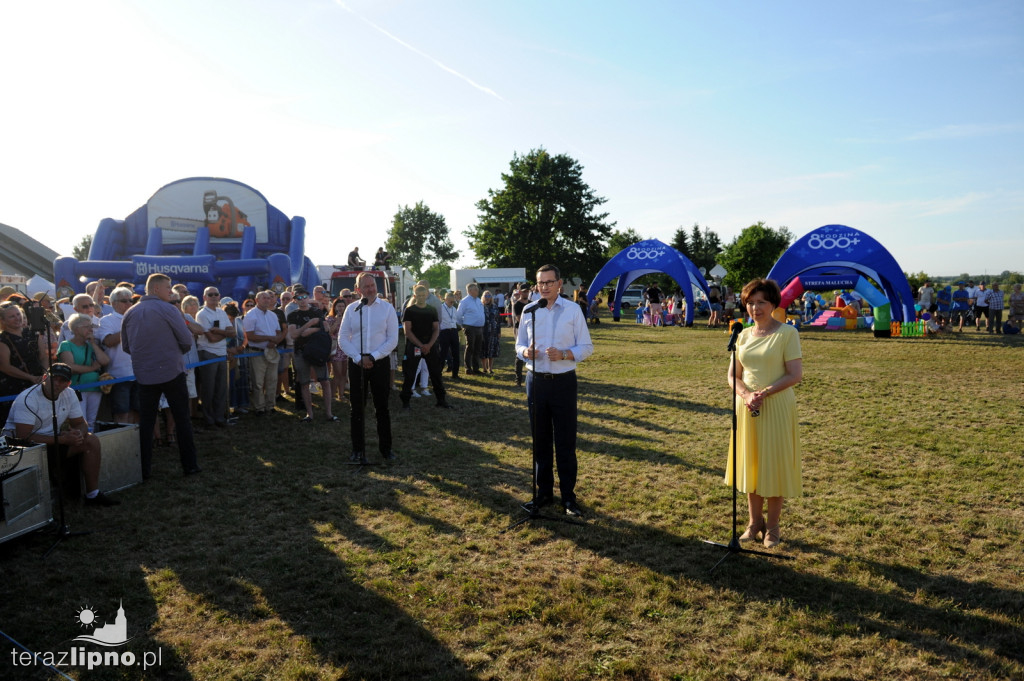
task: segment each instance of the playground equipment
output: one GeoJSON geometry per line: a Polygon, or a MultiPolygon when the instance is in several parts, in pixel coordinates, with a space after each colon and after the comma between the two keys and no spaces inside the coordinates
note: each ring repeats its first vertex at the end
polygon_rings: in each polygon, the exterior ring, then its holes
{"type": "Polygon", "coordinates": [[[783,286],[783,309],[806,290],[852,289],[861,295],[874,309],[874,337],[889,337],[892,331],[891,322],[913,321],[915,317],[913,293],[902,270],[896,261],[882,245],[865,233],[843,225],[826,225],[811,232],[795,242],[778,260],[767,276],[783,286]],[[881,291],[869,282],[868,278],[877,283],[881,291]]]}
{"type": "Polygon", "coordinates": [[[234,180],[203,177],[178,180],[162,187],[145,204],[123,220],[105,218],[99,223],[87,260],[79,261],[71,257],[57,257],[53,263],[57,298],[84,292],[84,279],[106,278],[133,282],[139,289],[150,274],[159,272],[187,285],[191,294],[199,296],[205,286],[215,285],[239,301],[261,286],[281,291],[288,285],[300,283],[310,289],[320,283],[317,269],[304,254],[305,219],[298,216],[290,218],[273,206],[255,189],[234,180]]]}

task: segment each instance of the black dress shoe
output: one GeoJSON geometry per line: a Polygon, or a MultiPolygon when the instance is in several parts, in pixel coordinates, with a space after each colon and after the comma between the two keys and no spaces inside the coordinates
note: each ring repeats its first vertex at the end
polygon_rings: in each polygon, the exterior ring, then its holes
{"type": "Polygon", "coordinates": [[[92,498],[86,497],[84,501],[86,506],[106,507],[118,505],[122,502],[121,501],[110,498],[101,491],[99,491],[96,496],[92,498]]]}
{"type": "Polygon", "coordinates": [[[531,500],[522,504],[522,508],[529,513],[533,513],[546,506],[551,505],[554,501],[553,496],[549,495],[538,495],[535,501],[531,500]]]}
{"type": "Polygon", "coordinates": [[[575,500],[571,500],[563,502],[564,507],[566,515],[581,518],[583,517],[583,513],[575,500]]]}
{"type": "Polygon", "coordinates": [[[436,406],[437,408],[448,409],[454,409],[454,407],[445,401],[445,402],[438,403],[436,406]]]}
{"type": "Polygon", "coordinates": [[[386,452],[382,452],[382,456],[384,460],[389,463],[393,463],[397,461],[397,456],[393,450],[389,450],[386,452]]]}
{"type": "Polygon", "coordinates": [[[364,452],[353,452],[350,458],[350,463],[356,464],[360,464],[364,465],[368,463],[364,452]]]}

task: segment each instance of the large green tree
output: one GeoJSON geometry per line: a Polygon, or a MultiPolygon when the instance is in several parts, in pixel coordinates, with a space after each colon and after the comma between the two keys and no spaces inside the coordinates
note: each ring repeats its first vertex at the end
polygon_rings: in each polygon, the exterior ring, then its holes
{"type": "Polygon", "coordinates": [[[404,206],[394,215],[391,229],[384,249],[390,254],[393,263],[404,266],[418,275],[422,273],[424,263],[428,261],[435,263],[449,263],[455,260],[458,255],[450,238],[449,231],[443,216],[430,210],[421,200],[414,207],[404,206]]]}
{"type": "Polygon", "coordinates": [[[726,246],[718,258],[718,262],[728,271],[724,279],[724,284],[738,291],[749,281],[755,278],[767,276],[772,267],[793,241],[794,235],[785,227],[773,228],[766,226],[762,221],[746,228],[726,246]]]}
{"type": "Polygon", "coordinates": [[[597,196],[582,178],[582,165],[565,154],[551,155],[541,147],[522,156],[515,154],[510,164],[510,172],[502,174],[503,188],[488,190],[488,198],[478,202],[479,222],[464,232],[479,261],[488,267],[524,267],[531,272],[540,265],[551,263],[559,267],[564,277],[579,276],[588,281],[604,263],[607,243],[615,223],[605,223],[608,213],[595,213],[607,200],[597,196]]]}

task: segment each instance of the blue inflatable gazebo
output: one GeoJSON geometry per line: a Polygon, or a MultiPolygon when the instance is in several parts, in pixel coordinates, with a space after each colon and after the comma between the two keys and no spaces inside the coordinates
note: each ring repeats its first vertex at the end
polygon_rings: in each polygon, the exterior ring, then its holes
{"type": "Polygon", "coordinates": [[[588,300],[592,300],[608,282],[618,277],[614,298],[613,317],[616,322],[620,320],[621,297],[626,288],[639,277],[653,273],[665,273],[673,278],[683,292],[686,302],[685,325],[692,326],[695,308],[692,288],[697,287],[707,296],[709,292],[709,287],[704,277],[692,262],[676,249],[656,239],[651,239],[636,243],[622,250],[608,261],[593,279],[587,293],[588,300]]]}
{"type": "Polygon", "coordinates": [[[875,239],[863,232],[844,225],[833,225],[819,227],[798,240],[784,252],[768,274],[768,278],[775,280],[784,291],[783,307],[798,290],[847,287],[860,292],[877,311],[875,335],[880,337],[889,336],[888,317],[897,322],[912,321],[916,318],[914,297],[907,278],[893,256],[875,239]],[[871,279],[881,290],[876,289],[866,278],[871,279]],[[819,279],[824,285],[814,284],[819,279]]]}

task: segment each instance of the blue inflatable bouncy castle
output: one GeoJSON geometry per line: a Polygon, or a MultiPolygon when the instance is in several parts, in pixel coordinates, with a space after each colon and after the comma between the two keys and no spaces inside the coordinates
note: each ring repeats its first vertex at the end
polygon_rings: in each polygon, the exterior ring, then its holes
{"type": "Polygon", "coordinates": [[[877,241],[863,232],[843,225],[826,225],[810,232],[790,246],[774,265],[767,278],[775,280],[783,290],[782,309],[805,290],[824,290],[836,288],[851,288],[861,294],[875,310],[875,337],[890,337],[890,321],[909,322],[916,318],[914,297],[905,275],[891,254],[877,241]],[[880,287],[881,291],[869,282],[868,277],[880,287]]]}
{"type": "Polygon", "coordinates": [[[242,183],[222,178],[187,178],[168,184],[156,192],[147,203],[123,220],[103,219],[97,228],[87,261],[79,261],[71,257],[58,257],[54,263],[54,278],[58,298],[85,291],[85,279],[109,278],[118,281],[132,281],[139,288],[149,275],[157,272],[167,274],[175,283],[184,282],[194,295],[200,296],[205,286],[216,285],[226,295],[241,301],[260,286],[282,291],[286,285],[301,283],[311,290],[320,280],[315,266],[304,254],[305,219],[298,216],[290,218],[273,206],[256,190],[242,183]]]}

